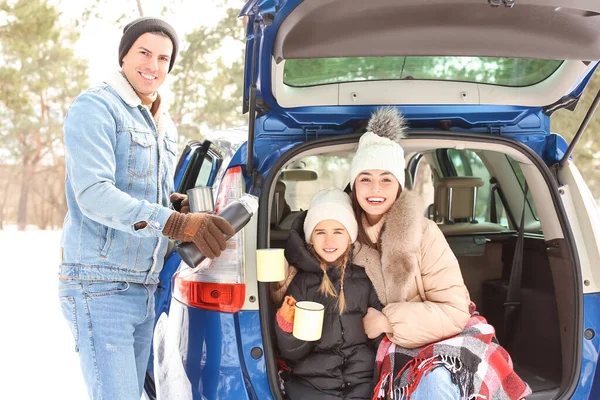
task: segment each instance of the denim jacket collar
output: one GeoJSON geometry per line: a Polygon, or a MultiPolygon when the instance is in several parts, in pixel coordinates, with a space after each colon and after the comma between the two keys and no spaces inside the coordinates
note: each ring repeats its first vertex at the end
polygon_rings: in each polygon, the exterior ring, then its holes
{"type": "Polygon", "coordinates": [[[135,92],[133,88],[126,78],[122,74],[120,71],[113,71],[105,80],[106,83],[114,89],[123,100],[131,107],[137,107],[142,104],[140,99],[135,92]]]}
{"type": "MultiPolygon", "coordinates": [[[[129,81],[125,78],[121,72],[117,70],[110,74],[108,76],[105,81],[109,86],[113,88],[125,103],[131,107],[138,107],[142,104],[141,100],[134,90],[129,81]]],[[[156,122],[158,134],[161,138],[166,128],[164,125],[164,121],[170,119],[167,109],[169,109],[165,103],[165,99],[161,96],[161,101],[155,116],[153,118],[156,122]]]]}

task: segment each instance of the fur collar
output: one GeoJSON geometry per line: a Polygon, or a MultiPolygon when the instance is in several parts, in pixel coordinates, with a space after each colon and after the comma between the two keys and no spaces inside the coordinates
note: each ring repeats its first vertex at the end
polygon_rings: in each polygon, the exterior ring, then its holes
{"type": "Polygon", "coordinates": [[[375,288],[379,298],[384,305],[394,302],[407,300],[408,293],[407,289],[414,285],[416,275],[420,273],[420,248],[422,240],[425,220],[423,215],[424,205],[422,199],[415,193],[405,189],[387,213],[381,236],[381,253],[377,250],[356,242],[354,246],[354,263],[364,267],[375,288]]]}
{"type": "MultiPolygon", "coordinates": [[[[136,108],[142,105],[141,99],[138,96],[129,82],[120,71],[115,71],[108,75],[104,82],[114,89],[121,98],[129,107],[136,108]]],[[[170,117],[167,110],[168,108],[163,97],[162,96],[155,116],[153,116],[159,136],[162,137],[166,130],[166,121],[170,119],[170,117]]]]}
{"type": "Polygon", "coordinates": [[[137,95],[133,88],[127,79],[122,75],[121,71],[115,71],[109,74],[105,80],[105,84],[106,83],[115,90],[125,103],[131,107],[137,107],[141,105],[141,99],[137,95]]]}

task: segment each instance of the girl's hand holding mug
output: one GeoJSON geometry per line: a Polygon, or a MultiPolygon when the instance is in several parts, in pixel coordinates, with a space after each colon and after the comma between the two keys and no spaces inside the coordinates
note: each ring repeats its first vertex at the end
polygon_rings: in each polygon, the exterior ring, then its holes
{"type": "Polygon", "coordinates": [[[290,296],[286,296],[280,309],[278,310],[276,318],[279,326],[284,332],[292,333],[295,314],[295,308],[296,300],[290,296]]]}

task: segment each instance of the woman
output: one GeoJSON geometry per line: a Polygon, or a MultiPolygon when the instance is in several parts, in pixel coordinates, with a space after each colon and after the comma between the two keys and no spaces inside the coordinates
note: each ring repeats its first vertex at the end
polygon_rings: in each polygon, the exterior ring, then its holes
{"type": "Polygon", "coordinates": [[[414,348],[452,336],[462,331],[470,317],[469,310],[470,299],[462,277],[458,262],[437,225],[423,216],[424,205],[417,195],[404,189],[404,151],[397,141],[403,137],[404,121],[395,109],[380,109],[370,120],[366,133],[361,137],[358,149],[352,161],[350,182],[352,189],[351,196],[359,228],[358,240],[354,248],[355,263],[364,267],[385,307],[382,312],[370,311],[365,320],[368,335],[374,337],[385,332],[392,342],[407,348],[414,348]]]}
{"type": "MultiPolygon", "coordinates": [[[[456,335],[462,331],[470,317],[469,308],[470,298],[462,277],[458,262],[437,225],[423,216],[424,206],[418,195],[404,189],[404,151],[398,142],[404,135],[405,124],[403,119],[394,108],[379,109],[370,119],[366,133],[362,135],[357,151],[352,161],[350,184],[352,188],[351,198],[358,223],[358,239],[354,247],[354,264],[364,267],[384,307],[381,312],[370,308],[364,319],[365,331],[371,339],[385,332],[390,341],[405,348],[417,348],[456,335]]],[[[430,389],[435,389],[435,398],[459,398],[458,388],[451,381],[450,373],[442,368],[436,368],[422,378],[411,398],[431,398],[430,389]]]]}
{"type": "Polygon", "coordinates": [[[496,398],[521,399],[531,393],[530,389],[514,372],[510,357],[495,339],[494,328],[476,313],[463,280],[457,260],[437,225],[423,216],[424,205],[417,195],[404,189],[404,152],[399,143],[404,134],[405,125],[402,116],[393,108],[379,109],[370,119],[366,132],[361,138],[351,166],[352,201],[358,223],[358,238],[353,251],[355,264],[364,267],[384,307],[382,311],[370,308],[363,321],[368,337],[373,338],[384,332],[388,339],[380,345],[377,358],[380,379],[373,398],[385,398],[395,393],[397,398],[424,399],[496,398]]]}

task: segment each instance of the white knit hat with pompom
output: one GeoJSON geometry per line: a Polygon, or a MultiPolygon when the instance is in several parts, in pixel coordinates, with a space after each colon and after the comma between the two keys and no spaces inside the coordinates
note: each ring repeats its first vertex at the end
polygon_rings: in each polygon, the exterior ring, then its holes
{"type": "Polygon", "coordinates": [[[350,184],[352,188],[357,175],[363,171],[368,170],[383,170],[388,171],[394,175],[403,189],[405,182],[405,168],[404,151],[399,142],[405,135],[406,123],[402,115],[398,112],[396,108],[379,108],[371,117],[367,126],[367,132],[362,135],[359,141],[358,149],[352,160],[350,172],[350,184]]]}

